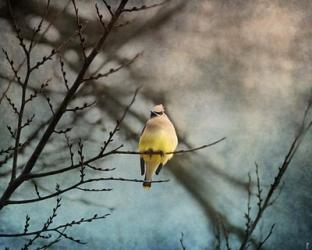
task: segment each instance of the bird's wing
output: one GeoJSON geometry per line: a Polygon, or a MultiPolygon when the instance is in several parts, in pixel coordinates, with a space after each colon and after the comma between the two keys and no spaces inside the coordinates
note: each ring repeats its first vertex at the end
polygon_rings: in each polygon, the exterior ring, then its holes
{"type": "MultiPolygon", "coordinates": [[[[143,176],[145,173],[145,163],[141,155],[140,157],[140,161],[141,175],[143,176]]],[[[140,135],[141,137],[146,127],[146,124],[143,128],[141,133],[140,135]]]]}
{"type": "Polygon", "coordinates": [[[162,162],[157,168],[155,173],[156,173],[157,176],[160,172],[163,166],[162,162]]]}
{"type": "Polygon", "coordinates": [[[145,173],[145,163],[142,157],[140,157],[140,161],[141,173],[142,177],[145,173]]]}

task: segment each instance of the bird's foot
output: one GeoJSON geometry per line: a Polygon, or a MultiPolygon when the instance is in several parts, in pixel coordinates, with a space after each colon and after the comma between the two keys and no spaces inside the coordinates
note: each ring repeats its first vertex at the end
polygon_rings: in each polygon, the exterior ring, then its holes
{"type": "Polygon", "coordinates": [[[147,150],[148,155],[149,153],[150,158],[151,158],[154,152],[152,149],[148,149],[150,150],[147,150]]]}
{"type": "Polygon", "coordinates": [[[164,152],[160,150],[161,151],[158,151],[161,157],[164,157],[165,155],[165,153],[164,152]]]}

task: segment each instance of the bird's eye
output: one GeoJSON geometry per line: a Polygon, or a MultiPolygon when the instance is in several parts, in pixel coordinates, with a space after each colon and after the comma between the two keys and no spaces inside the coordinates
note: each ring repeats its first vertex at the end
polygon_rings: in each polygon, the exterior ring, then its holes
{"type": "Polygon", "coordinates": [[[152,118],[158,116],[163,115],[164,112],[160,111],[162,112],[151,111],[150,117],[152,118]]]}

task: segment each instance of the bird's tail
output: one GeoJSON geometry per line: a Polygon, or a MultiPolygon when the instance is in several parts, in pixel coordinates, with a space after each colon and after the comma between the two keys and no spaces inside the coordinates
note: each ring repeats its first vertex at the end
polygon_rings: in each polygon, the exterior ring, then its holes
{"type": "Polygon", "coordinates": [[[146,189],[152,188],[151,187],[151,181],[149,181],[145,179],[143,183],[143,187],[146,189]]]}
{"type": "Polygon", "coordinates": [[[152,177],[156,170],[159,164],[154,163],[152,164],[148,164],[147,162],[146,167],[146,171],[144,180],[143,185],[144,188],[147,189],[151,188],[152,181],[152,177]]]}

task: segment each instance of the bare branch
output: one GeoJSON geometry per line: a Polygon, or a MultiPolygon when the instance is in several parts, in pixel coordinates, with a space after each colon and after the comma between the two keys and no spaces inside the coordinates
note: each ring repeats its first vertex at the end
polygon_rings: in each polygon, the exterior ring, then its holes
{"type": "Polygon", "coordinates": [[[49,55],[47,56],[43,56],[41,60],[36,63],[35,65],[30,68],[30,72],[31,72],[36,69],[40,69],[38,68],[43,65],[48,61],[51,60],[54,55],[55,55],[57,51],[56,49],[52,49],[49,55]]]}
{"type": "Polygon", "coordinates": [[[118,150],[113,152],[112,154],[124,154],[147,155],[155,155],[174,154],[182,154],[196,151],[209,147],[213,146],[225,140],[227,138],[225,137],[224,137],[209,144],[208,144],[193,148],[184,150],[178,150],[170,152],[154,151],[146,151],[142,152],[136,151],[124,151],[118,150]]]}
{"type": "Polygon", "coordinates": [[[223,231],[225,241],[226,247],[227,250],[231,250],[229,239],[229,233],[222,220],[221,219],[221,223],[223,231]]]}
{"type": "Polygon", "coordinates": [[[285,185],[285,182],[282,182],[280,185],[279,189],[278,187],[278,192],[274,198],[275,199],[271,198],[273,199],[268,203],[268,207],[273,205],[278,199],[280,196],[285,185]]]}
{"type": "Polygon", "coordinates": [[[29,50],[28,48],[29,53],[30,53],[35,43],[35,39],[37,34],[40,32],[43,22],[46,18],[47,17],[50,5],[50,0],[47,0],[47,3],[44,15],[42,16],[40,21],[37,27],[34,29],[32,37],[30,40],[30,41],[29,50]]]}
{"type": "Polygon", "coordinates": [[[113,74],[126,67],[127,67],[135,61],[138,57],[142,55],[142,53],[138,53],[131,59],[127,62],[115,68],[111,68],[110,70],[105,73],[100,73],[94,76],[92,76],[83,80],[84,82],[97,80],[101,78],[107,77],[112,74],[113,74]]]}
{"type": "Polygon", "coordinates": [[[49,96],[44,93],[43,94],[43,95],[48,104],[49,107],[51,112],[52,112],[53,115],[55,115],[53,104],[52,105],[51,98],[49,96]]]}
{"type": "Polygon", "coordinates": [[[97,15],[102,26],[105,31],[107,30],[105,23],[103,19],[103,15],[101,14],[97,4],[96,2],[95,6],[97,14],[97,15]]]}
{"type": "MultiPolygon", "coordinates": [[[[49,123],[49,120],[45,120],[47,121],[42,122],[37,129],[36,129],[29,135],[27,140],[23,143],[21,143],[19,144],[18,153],[21,154],[22,154],[27,147],[28,146],[39,136],[39,134],[44,127],[49,123]]],[[[12,159],[13,155],[14,152],[11,152],[10,154],[6,156],[4,160],[0,161],[0,167],[4,165],[8,160],[12,159]]],[[[13,132],[11,127],[10,126],[11,132],[11,136],[14,136],[13,132]]],[[[2,174],[0,176],[6,175],[6,173],[2,174]]],[[[13,149],[14,151],[14,148],[13,149]]]]}
{"type": "MultiPolygon", "coordinates": [[[[22,47],[25,54],[26,60],[26,74],[24,79],[23,82],[21,80],[16,74],[19,83],[22,83],[22,92],[20,107],[18,113],[18,119],[17,124],[16,131],[14,134],[15,142],[15,146],[13,155],[12,170],[11,178],[10,182],[14,181],[16,178],[16,172],[18,157],[18,147],[20,143],[20,139],[22,131],[22,127],[24,111],[25,106],[26,102],[26,92],[31,72],[30,59],[30,53],[26,48],[21,31],[17,26],[15,19],[12,12],[11,6],[11,2],[9,1],[8,0],[8,5],[13,21],[14,26],[17,34],[17,37],[20,42],[20,46],[22,47]]],[[[13,61],[10,61],[11,67],[15,74],[14,68],[13,65],[13,61]]],[[[9,60],[8,56],[7,59],[9,60]]]]}
{"type": "Polygon", "coordinates": [[[74,164],[74,158],[73,160],[74,154],[72,150],[72,146],[73,146],[70,142],[70,138],[68,137],[66,133],[64,135],[65,137],[67,146],[69,151],[71,163],[71,166],[75,165],[74,164]]]}
{"type": "Polygon", "coordinates": [[[86,58],[85,48],[86,50],[85,43],[85,38],[83,37],[82,30],[82,25],[80,21],[79,14],[79,10],[77,6],[76,5],[76,1],[74,0],[72,0],[72,3],[74,7],[76,19],[76,21],[78,29],[78,33],[80,41],[81,50],[84,60],[86,60],[87,56],[86,58]]]}
{"type": "Polygon", "coordinates": [[[84,103],[83,106],[77,106],[73,108],[68,108],[67,107],[66,112],[73,112],[85,110],[87,108],[91,107],[96,104],[96,101],[95,101],[91,103],[84,103]]]}
{"type": "Polygon", "coordinates": [[[114,18],[115,14],[113,11],[111,6],[104,0],[102,0],[104,4],[109,12],[112,18],[114,18]]]}
{"type": "MultiPolygon", "coordinates": [[[[144,180],[115,177],[105,177],[101,178],[91,178],[86,180],[82,180],[79,182],[67,188],[63,189],[61,189],[58,191],[49,195],[43,196],[39,198],[35,198],[26,200],[10,200],[6,201],[5,205],[12,204],[24,204],[37,202],[49,199],[55,197],[59,196],[61,194],[77,188],[84,184],[93,182],[106,181],[112,181],[131,182],[142,183],[145,181],[144,180]]],[[[156,181],[152,181],[151,183],[158,183],[169,182],[169,180],[160,180],[156,181]]]]}
{"type": "MultiPolygon", "coordinates": [[[[41,230],[32,233],[30,232],[24,232],[20,234],[18,234],[15,237],[22,236],[34,235],[34,237],[28,240],[28,242],[21,248],[24,250],[29,249],[30,246],[40,237],[42,237],[40,233],[47,232],[47,231],[49,227],[53,222],[57,215],[57,210],[60,208],[61,204],[61,198],[57,198],[57,201],[56,206],[53,210],[52,214],[47,220],[44,224],[41,230]]],[[[8,236],[4,234],[0,234],[0,237],[13,237],[15,236],[8,236]]]]}
{"type": "Polygon", "coordinates": [[[30,218],[27,214],[26,217],[24,229],[24,233],[27,233],[30,225],[30,218]]]}
{"type": "Polygon", "coordinates": [[[182,250],[186,250],[186,248],[183,241],[184,237],[184,235],[182,231],[181,234],[180,243],[182,250]]]}
{"type": "Polygon", "coordinates": [[[0,151],[0,155],[7,153],[8,153],[14,150],[14,147],[12,146],[10,146],[4,149],[1,149],[0,151]]]}
{"type": "Polygon", "coordinates": [[[22,48],[24,52],[26,57],[29,57],[29,53],[24,42],[24,39],[20,28],[18,27],[15,16],[14,15],[12,10],[11,1],[7,1],[8,5],[9,12],[12,20],[14,29],[17,35],[17,39],[19,40],[19,44],[22,48]]]}
{"type": "Polygon", "coordinates": [[[1,104],[3,99],[4,99],[8,92],[14,79],[14,78],[10,79],[9,78],[9,82],[6,87],[0,98],[0,104],[1,104]]]}
{"type": "Polygon", "coordinates": [[[64,232],[65,231],[64,229],[62,233],[60,230],[56,229],[55,231],[65,238],[66,239],[67,239],[78,244],[87,244],[87,243],[80,240],[81,239],[76,239],[69,235],[64,232]]]}
{"type": "Polygon", "coordinates": [[[19,112],[16,106],[12,100],[13,99],[10,99],[6,94],[5,97],[8,102],[16,115],[19,115],[19,112]]]}
{"type": "MultiPolygon", "coordinates": [[[[52,22],[51,22],[42,33],[37,40],[38,41],[33,40],[33,43],[32,48],[34,48],[37,43],[38,45],[38,43],[41,39],[49,30],[52,25],[52,22]]],[[[12,78],[7,80],[9,80],[9,82],[1,97],[0,98],[0,105],[5,95],[7,94],[14,79],[15,78],[12,78]]],[[[67,4],[65,6],[63,10],[58,13],[58,15],[55,15],[54,19],[56,20],[58,16],[62,14],[66,9],[70,2],[70,0],[69,0],[67,4]]],[[[24,58],[20,64],[18,66],[16,70],[16,72],[18,72],[24,64],[26,60],[26,57],[24,57],[24,58]]],[[[15,23],[15,19],[12,13],[11,7],[9,2],[9,7],[10,13],[12,17],[14,23],[15,23]]],[[[47,16],[48,10],[48,9],[47,9],[46,14],[47,16]]],[[[16,77],[17,74],[15,74],[15,77],[16,77]]],[[[19,84],[21,85],[20,81],[19,84]]]]}
{"type": "MultiPolygon", "coordinates": [[[[245,226],[245,235],[249,235],[250,234],[251,226],[252,223],[250,211],[251,211],[251,177],[249,172],[248,175],[248,189],[247,187],[248,194],[247,209],[247,213],[245,213],[245,217],[246,221],[245,226]]],[[[248,243],[247,241],[246,243],[248,243]]]]}
{"type": "Polygon", "coordinates": [[[85,173],[84,155],[83,154],[83,145],[81,141],[82,140],[79,140],[78,145],[78,155],[80,159],[79,163],[80,167],[80,177],[82,183],[84,181],[85,173]]]}
{"type": "MultiPolygon", "coordinates": [[[[113,139],[112,139],[116,132],[119,131],[119,128],[130,108],[133,104],[140,89],[141,88],[137,88],[135,91],[131,101],[130,102],[126,107],[124,110],[124,111],[119,120],[116,121],[116,124],[113,130],[109,133],[109,137],[108,137],[107,141],[104,141],[104,146],[102,147],[98,156],[101,158],[102,155],[104,155],[104,153],[109,143],[113,141],[113,139]]],[[[114,152],[120,148],[113,150],[109,151],[111,152],[115,151],[114,152]]],[[[123,145],[119,146],[122,147],[123,145]]],[[[89,161],[88,163],[90,163],[89,161]]]]}
{"type": "Polygon", "coordinates": [[[215,226],[215,234],[214,232],[215,238],[215,244],[214,242],[215,246],[214,249],[217,250],[221,250],[221,236],[220,227],[220,223],[216,223],[215,226]]]}
{"type": "Polygon", "coordinates": [[[61,68],[61,70],[63,78],[64,83],[67,90],[67,91],[69,90],[68,81],[66,75],[67,74],[64,68],[64,62],[63,62],[61,57],[60,56],[59,60],[61,68]]]}
{"type": "MultiPolygon", "coordinates": [[[[12,127],[8,125],[7,128],[11,136],[11,137],[15,139],[16,137],[16,131],[12,131],[14,130],[11,128],[12,127]]],[[[16,147],[16,145],[14,148],[15,151],[16,147]]]]}
{"type": "Polygon", "coordinates": [[[257,206],[258,204],[258,210],[260,210],[262,205],[262,191],[260,181],[258,169],[259,168],[257,163],[255,161],[256,170],[257,186],[257,195],[258,201],[257,206]]]}
{"type": "Polygon", "coordinates": [[[114,189],[108,188],[97,189],[93,189],[83,188],[77,187],[76,189],[83,191],[90,192],[101,192],[105,191],[103,192],[107,191],[111,191],[114,189]]]}
{"type": "Polygon", "coordinates": [[[62,236],[60,233],[56,239],[52,241],[47,244],[43,245],[43,246],[36,249],[37,250],[44,250],[52,248],[50,247],[56,244],[61,240],[62,236]]]}
{"type": "MultiPolygon", "coordinates": [[[[165,152],[156,152],[158,151],[150,152],[124,151],[117,150],[123,145],[120,146],[105,153],[105,146],[102,148],[100,153],[94,157],[91,158],[83,162],[87,165],[105,157],[109,155],[117,154],[138,155],[146,154],[149,155],[164,155],[164,153],[165,152]]],[[[26,178],[26,180],[45,177],[63,173],[63,172],[67,172],[77,168],[80,167],[80,163],[75,165],[71,165],[71,166],[56,170],[39,173],[35,173],[29,174],[26,178]]],[[[187,150],[180,150],[172,152],[165,153],[166,154],[178,154],[191,152],[205,148],[212,146],[224,140],[226,138],[222,138],[222,139],[216,141],[212,143],[199,147],[187,150]]],[[[111,136],[112,132],[110,132],[110,138],[111,136]]]]}
{"type": "Polygon", "coordinates": [[[261,241],[257,248],[257,250],[260,250],[261,248],[265,243],[271,236],[273,232],[274,228],[276,224],[273,224],[270,229],[269,233],[267,235],[264,239],[264,240],[261,241]]]}
{"type": "Polygon", "coordinates": [[[59,134],[65,134],[71,131],[73,129],[70,127],[68,128],[67,128],[60,130],[54,130],[54,133],[59,134]]]}
{"type": "Polygon", "coordinates": [[[307,115],[311,108],[312,96],[311,96],[308,103],[307,107],[304,112],[303,118],[298,132],[290,146],[289,150],[285,157],[283,162],[279,168],[274,180],[269,189],[264,199],[261,207],[259,207],[258,211],[247,232],[247,231],[239,249],[243,250],[247,249],[247,245],[250,238],[261,218],[263,214],[266,210],[272,203],[272,199],[273,195],[278,189],[279,185],[294,156],[301,144],[306,134],[310,129],[312,125],[312,119],[309,121],[307,121],[307,115]]]}
{"type": "Polygon", "coordinates": [[[29,118],[28,118],[26,122],[24,124],[23,123],[21,127],[22,129],[30,125],[35,117],[35,114],[34,114],[29,118]]]}
{"type": "Polygon", "coordinates": [[[32,181],[33,185],[34,185],[35,191],[37,195],[38,198],[41,198],[41,196],[37,185],[35,181],[32,181]]]}
{"type": "MultiPolygon", "coordinates": [[[[26,180],[28,175],[31,171],[36,163],[41,153],[44,148],[50,137],[54,132],[56,126],[63,115],[65,110],[75,94],[78,88],[79,88],[90,65],[99,52],[122,12],[122,11],[127,3],[127,0],[122,0],[119,5],[116,11],[114,16],[108,24],[107,30],[98,40],[90,54],[86,59],[82,66],[80,71],[71,87],[55,113],[48,126],[46,130],[42,136],[38,144],[29,158],[19,178],[15,179],[16,167],[16,162],[17,157],[14,157],[14,166],[12,173],[12,180],[14,179],[7,187],[0,199],[0,208],[1,210],[6,202],[18,187],[26,180]]],[[[27,57],[27,68],[30,69],[30,63],[27,57]]],[[[31,71],[26,71],[29,72],[26,77],[27,81],[31,71]]],[[[17,150],[16,153],[17,156],[17,150]]]]}
{"type": "Polygon", "coordinates": [[[141,11],[157,7],[161,6],[169,2],[171,0],[165,0],[163,1],[162,2],[150,5],[143,5],[138,7],[126,8],[122,11],[125,12],[134,12],[141,11]]]}
{"type": "Polygon", "coordinates": [[[39,93],[44,94],[44,91],[47,86],[48,88],[49,83],[51,80],[52,79],[48,79],[43,83],[42,83],[39,89],[33,89],[33,93],[31,94],[30,94],[29,98],[25,100],[25,104],[32,101],[32,100],[38,96],[39,93]]]}
{"type": "Polygon", "coordinates": [[[6,163],[8,162],[11,157],[9,156],[11,155],[6,155],[4,159],[2,160],[0,160],[0,167],[1,167],[6,163]]]}
{"type": "Polygon", "coordinates": [[[115,170],[117,168],[103,168],[105,169],[101,168],[95,167],[89,164],[86,164],[87,167],[94,170],[99,171],[106,172],[115,170]]]}
{"type": "Polygon", "coordinates": [[[11,69],[14,74],[15,78],[18,83],[18,84],[22,86],[23,84],[22,80],[20,76],[18,74],[19,69],[16,69],[14,65],[14,61],[11,59],[10,58],[7,51],[6,50],[2,48],[2,50],[5,55],[6,59],[10,65],[11,69]]]}

